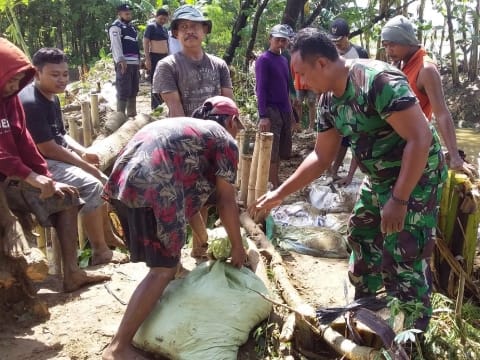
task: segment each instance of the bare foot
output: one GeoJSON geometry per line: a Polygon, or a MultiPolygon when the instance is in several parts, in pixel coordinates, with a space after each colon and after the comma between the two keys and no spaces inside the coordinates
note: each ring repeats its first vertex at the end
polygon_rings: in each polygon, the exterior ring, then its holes
{"type": "Polygon", "coordinates": [[[104,351],[102,355],[102,360],[149,360],[137,352],[133,346],[129,346],[124,349],[120,350],[117,348],[115,348],[111,343],[104,351]]]}
{"type": "Polygon", "coordinates": [[[121,264],[125,263],[129,261],[129,256],[120,252],[108,249],[108,250],[105,251],[99,254],[95,253],[92,257],[91,264],[92,266],[96,265],[112,263],[117,263],[121,264]]]}
{"type": "Polygon", "coordinates": [[[109,275],[102,274],[97,272],[91,271],[78,270],[69,274],[69,276],[64,276],[64,282],[63,286],[65,292],[71,292],[76,290],[86,285],[100,282],[112,279],[109,275]]]}
{"type": "Polygon", "coordinates": [[[110,231],[107,237],[107,234],[105,234],[105,241],[108,247],[116,247],[124,249],[126,248],[126,245],[124,241],[118,236],[111,231],[110,231]]]}

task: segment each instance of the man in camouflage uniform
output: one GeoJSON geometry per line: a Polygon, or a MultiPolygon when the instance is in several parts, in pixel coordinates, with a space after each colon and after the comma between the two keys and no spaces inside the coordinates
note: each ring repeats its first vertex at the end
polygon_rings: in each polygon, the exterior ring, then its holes
{"type": "Polygon", "coordinates": [[[299,31],[292,44],[292,65],[296,73],[305,79],[309,87],[316,92],[322,94],[319,104],[317,124],[318,132],[315,148],[294,173],[279,188],[264,195],[255,204],[256,210],[264,209],[268,210],[279,205],[284,197],[305,186],[322,174],[328,167],[335,156],[343,136],[350,136],[353,154],[361,170],[367,175],[361,187],[359,197],[350,219],[348,240],[352,251],[348,276],[355,288],[355,299],[374,294],[384,286],[389,295],[397,297],[402,303],[412,323],[405,325],[424,330],[427,326],[431,313],[430,297],[431,289],[431,278],[428,264],[433,248],[441,186],[446,176],[446,169],[438,137],[434,128],[429,125],[405,77],[399,70],[384,63],[373,60],[349,60],[339,57],[334,44],[326,34],[316,29],[309,28],[299,31]]]}

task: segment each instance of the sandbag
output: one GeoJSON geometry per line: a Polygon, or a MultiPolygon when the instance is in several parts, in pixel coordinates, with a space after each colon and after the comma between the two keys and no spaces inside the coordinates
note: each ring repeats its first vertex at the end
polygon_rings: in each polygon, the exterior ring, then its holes
{"type": "Polygon", "coordinates": [[[133,340],[134,345],[144,350],[173,359],[200,360],[211,359],[236,360],[239,346],[246,342],[250,332],[256,324],[267,318],[273,305],[249,288],[267,295],[268,291],[262,281],[250,270],[246,268],[238,269],[225,262],[217,261],[209,261],[199,265],[183,279],[172,281],[166,289],[161,299],[137,332],[133,340]]]}

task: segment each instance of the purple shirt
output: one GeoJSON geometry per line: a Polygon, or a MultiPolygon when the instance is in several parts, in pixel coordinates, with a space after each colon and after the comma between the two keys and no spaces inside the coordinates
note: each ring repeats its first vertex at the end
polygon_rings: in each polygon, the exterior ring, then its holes
{"type": "Polygon", "coordinates": [[[270,51],[266,51],[258,57],[255,63],[256,85],[256,91],[259,115],[261,117],[266,117],[267,113],[267,107],[272,107],[277,108],[280,112],[291,113],[291,105],[289,97],[289,72],[288,61],[284,56],[275,54],[270,51]]]}

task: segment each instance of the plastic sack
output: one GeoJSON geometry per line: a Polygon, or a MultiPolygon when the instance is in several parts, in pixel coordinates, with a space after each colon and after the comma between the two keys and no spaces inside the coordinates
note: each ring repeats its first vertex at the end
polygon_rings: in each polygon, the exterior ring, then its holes
{"type": "Polygon", "coordinates": [[[347,244],[343,235],[337,231],[322,227],[303,227],[288,226],[277,228],[278,243],[280,247],[286,250],[291,250],[302,254],[321,257],[332,258],[347,258],[349,255],[347,249],[347,244]]]}
{"type": "Polygon", "coordinates": [[[361,181],[354,177],[351,184],[345,187],[336,187],[322,179],[317,180],[310,185],[309,202],[317,209],[324,212],[333,213],[346,212],[350,213],[354,206],[358,196],[358,192],[361,181]]]}
{"type": "Polygon", "coordinates": [[[209,359],[236,360],[239,346],[246,342],[252,329],[269,315],[273,305],[249,288],[267,295],[268,291],[262,281],[250,270],[246,268],[238,269],[225,262],[210,261],[201,264],[184,278],[172,281],[166,289],[161,299],[137,332],[133,340],[134,344],[141,349],[164,356],[170,359],[201,360],[209,359]]]}

